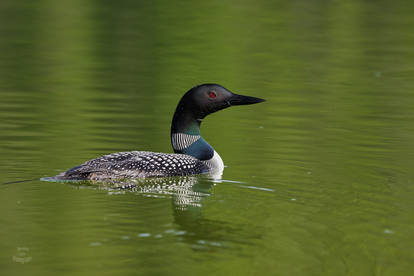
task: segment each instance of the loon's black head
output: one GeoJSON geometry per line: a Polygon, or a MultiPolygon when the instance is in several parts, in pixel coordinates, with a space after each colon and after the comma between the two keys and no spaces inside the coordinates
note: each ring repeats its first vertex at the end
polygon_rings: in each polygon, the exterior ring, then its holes
{"type": "Polygon", "coordinates": [[[264,99],[254,97],[246,96],[235,94],[220,85],[216,84],[203,84],[192,88],[183,96],[179,104],[180,105],[184,108],[188,110],[199,119],[203,119],[205,116],[233,105],[243,105],[259,103],[265,101],[264,99]]]}
{"type": "Polygon", "coordinates": [[[225,88],[217,84],[203,84],[194,87],[184,94],[179,103],[174,114],[171,129],[171,133],[183,133],[195,135],[200,133],[199,127],[203,118],[212,113],[234,105],[244,105],[258,103],[266,101],[263,99],[235,94],[229,91],[225,88]]]}

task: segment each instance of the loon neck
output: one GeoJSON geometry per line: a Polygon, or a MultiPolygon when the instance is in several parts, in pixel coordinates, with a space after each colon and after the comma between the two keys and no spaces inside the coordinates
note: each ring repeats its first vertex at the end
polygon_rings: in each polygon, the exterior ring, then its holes
{"type": "Polygon", "coordinates": [[[200,131],[200,127],[202,119],[203,118],[197,118],[197,116],[190,111],[183,108],[179,105],[176,110],[174,114],[172,123],[171,128],[171,134],[174,133],[184,133],[190,135],[201,135],[200,131]]]}
{"type": "Polygon", "coordinates": [[[177,108],[173,118],[171,129],[171,140],[173,148],[175,153],[181,153],[185,154],[190,155],[200,160],[208,160],[212,158],[214,154],[214,150],[201,136],[200,127],[202,118],[190,110],[187,109],[180,103],[177,108]]]}

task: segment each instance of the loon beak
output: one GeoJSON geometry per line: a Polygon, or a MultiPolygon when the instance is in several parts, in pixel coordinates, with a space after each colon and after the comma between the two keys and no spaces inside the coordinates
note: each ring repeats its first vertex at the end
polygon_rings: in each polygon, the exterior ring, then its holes
{"type": "Polygon", "coordinates": [[[258,103],[266,101],[265,100],[260,98],[248,96],[233,94],[227,101],[227,104],[228,102],[229,106],[234,105],[246,105],[258,103]]]}

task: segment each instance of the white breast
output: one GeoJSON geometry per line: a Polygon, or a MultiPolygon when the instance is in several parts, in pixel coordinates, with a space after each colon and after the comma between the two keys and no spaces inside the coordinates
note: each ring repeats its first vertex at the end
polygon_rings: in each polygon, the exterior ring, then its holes
{"type": "Polygon", "coordinates": [[[214,150],[214,154],[212,158],[208,160],[203,161],[211,170],[218,171],[223,171],[224,167],[224,164],[219,154],[215,151],[214,150]]]}

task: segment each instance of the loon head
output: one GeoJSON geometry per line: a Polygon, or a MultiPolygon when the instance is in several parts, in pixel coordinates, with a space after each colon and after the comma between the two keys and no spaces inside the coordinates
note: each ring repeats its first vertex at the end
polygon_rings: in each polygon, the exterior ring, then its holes
{"type": "Polygon", "coordinates": [[[264,99],[236,94],[217,84],[203,84],[192,88],[182,97],[175,111],[171,127],[171,141],[175,153],[182,153],[187,154],[204,161],[209,160],[209,163],[216,164],[212,166],[218,168],[223,168],[223,163],[220,157],[208,143],[201,137],[200,126],[202,119],[208,115],[215,112],[234,105],[243,105],[259,103],[265,101],[264,99]]]}
{"type": "Polygon", "coordinates": [[[231,92],[222,86],[217,84],[203,84],[194,87],[187,92],[182,98],[177,108],[192,114],[197,120],[201,120],[208,115],[215,112],[234,105],[245,105],[259,103],[265,101],[264,99],[236,94],[231,92]]]}

